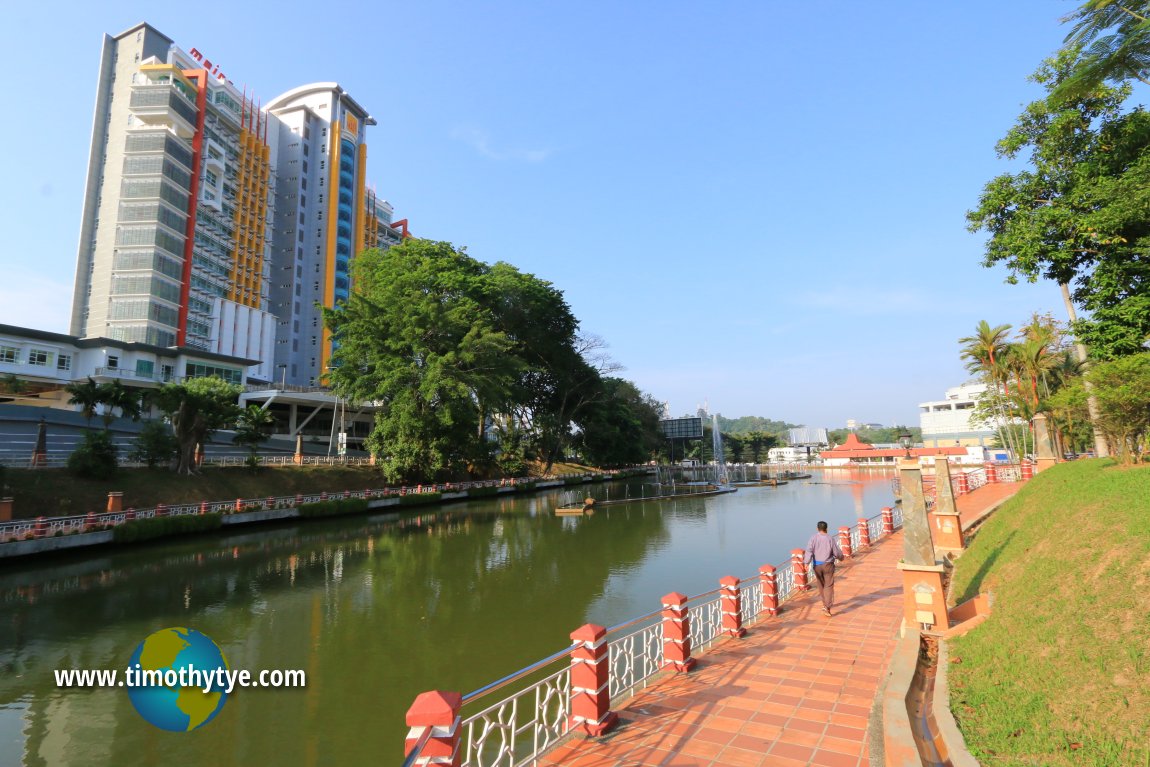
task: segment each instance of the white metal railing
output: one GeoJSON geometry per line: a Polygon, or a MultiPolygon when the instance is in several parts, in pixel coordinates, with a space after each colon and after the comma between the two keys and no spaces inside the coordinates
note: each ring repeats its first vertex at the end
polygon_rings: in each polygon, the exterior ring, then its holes
{"type": "MultiPolygon", "coordinates": [[[[701,652],[718,638],[722,631],[722,607],[720,598],[716,595],[715,598],[693,605],[688,602],[688,607],[690,611],[689,632],[692,653],[701,652]]],[[[717,590],[697,596],[692,599],[700,599],[719,594],[717,590]]]]}
{"type": "Polygon", "coordinates": [[[558,742],[570,730],[570,702],[571,696],[570,665],[461,721],[465,746],[462,763],[468,767],[518,767],[529,762],[558,742]]]}
{"type": "Polygon", "coordinates": [[[646,623],[641,628],[618,637],[608,643],[609,667],[609,693],[612,701],[621,701],[631,696],[635,690],[643,686],[662,667],[664,635],[661,615],[657,612],[610,630],[615,631],[637,624],[646,623]]]}

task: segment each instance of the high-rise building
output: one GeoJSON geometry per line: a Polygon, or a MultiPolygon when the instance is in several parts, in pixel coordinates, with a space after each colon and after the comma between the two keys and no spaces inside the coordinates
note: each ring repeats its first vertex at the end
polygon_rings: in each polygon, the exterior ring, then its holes
{"type": "Polygon", "coordinates": [[[318,83],[294,89],[261,107],[252,95],[236,88],[216,63],[196,48],[185,52],[152,26],[142,24],[104,40],[79,246],[71,333],[81,337],[102,337],[163,347],[185,347],[261,362],[246,371],[250,379],[315,385],[321,383],[333,346],[316,305],[329,307],[349,296],[349,264],[366,243],[385,245],[401,236],[390,224],[391,210],[366,192],[366,130],[375,120],[336,83],[318,83]]]}

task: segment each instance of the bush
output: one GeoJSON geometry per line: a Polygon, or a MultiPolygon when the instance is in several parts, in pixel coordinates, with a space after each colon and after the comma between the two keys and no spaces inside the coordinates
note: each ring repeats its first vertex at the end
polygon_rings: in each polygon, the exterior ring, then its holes
{"type": "Polygon", "coordinates": [[[573,476],[565,476],[563,479],[564,484],[567,485],[582,484],[584,481],[584,477],[581,475],[575,475],[573,476]]]}
{"type": "Polygon", "coordinates": [[[519,483],[515,486],[518,492],[530,492],[535,490],[538,482],[532,481],[528,482],[519,483]]]}
{"type": "Polygon", "coordinates": [[[67,466],[76,476],[89,479],[108,479],[115,475],[118,465],[118,449],[107,431],[88,431],[80,444],[68,458],[67,466]]]}
{"type": "Polygon", "coordinates": [[[303,504],[298,507],[301,516],[310,518],[315,517],[336,516],[350,514],[362,513],[368,511],[368,500],[360,498],[353,498],[349,499],[331,499],[324,501],[303,504]]]}
{"type": "Polygon", "coordinates": [[[173,535],[208,531],[218,529],[222,523],[221,514],[167,516],[133,520],[113,527],[113,541],[120,543],[127,543],[148,540],[173,535]]]}
{"type": "Polygon", "coordinates": [[[154,468],[159,465],[170,463],[175,456],[178,444],[170,426],[162,421],[153,420],[145,423],[136,439],[130,456],[131,460],[144,463],[150,468],[154,468]]]}
{"type": "Polygon", "coordinates": [[[405,495],[399,497],[399,501],[400,505],[422,505],[440,502],[442,493],[437,492],[431,493],[422,493],[405,495]]]}
{"type": "Polygon", "coordinates": [[[467,497],[479,497],[492,496],[497,494],[500,488],[496,486],[486,486],[484,487],[475,487],[467,489],[467,497]]]}

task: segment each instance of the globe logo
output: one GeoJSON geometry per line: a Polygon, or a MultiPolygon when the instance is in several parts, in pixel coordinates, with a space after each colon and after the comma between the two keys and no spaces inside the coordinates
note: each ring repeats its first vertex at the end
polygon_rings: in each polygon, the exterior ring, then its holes
{"type": "Polygon", "coordinates": [[[227,696],[223,673],[228,667],[225,657],[213,640],[199,631],[183,627],[170,627],[151,634],[134,650],[128,665],[128,695],[133,706],[142,717],[157,728],[177,732],[192,731],[210,722],[224,706],[227,696]]]}

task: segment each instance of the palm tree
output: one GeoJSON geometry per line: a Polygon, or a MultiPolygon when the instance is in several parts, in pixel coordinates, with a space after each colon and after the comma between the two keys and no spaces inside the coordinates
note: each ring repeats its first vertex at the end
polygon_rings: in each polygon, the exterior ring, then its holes
{"type": "Polygon", "coordinates": [[[118,380],[97,386],[100,397],[100,402],[106,406],[103,416],[106,430],[110,428],[111,423],[116,417],[113,412],[113,408],[119,408],[121,417],[138,420],[141,412],[141,400],[138,392],[125,386],[118,380]]]}
{"type": "Polygon", "coordinates": [[[1063,22],[1076,22],[1064,42],[1067,49],[1082,48],[1081,57],[1072,75],[1055,90],[1054,95],[1060,98],[1071,98],[1093,90],[1106,81],[1122,82],[1131,78],[1150,85],[1150,3],[1113,0],[1088,0],[1075,12],[1063,18],[1063,22]]]}
{"type": "Polygon", "coordinates": [[[87,422],[87,427],[91,429],[91,420],[95,416],[97,407],[103,402],[103,394],[100,386],[95,383],[92,378],[88,377],[86,383],[78,383],[74,382],[65,386],[65,391],[71,395],[68,405],[79,405],[81,413],[87,422]]]}
{"type": "Polygon", "coordinates": [[[1009,378],[1011,374],[1009,347],[1007,338],[1012,326],[1007,324],[991,327],[987,321],[981,320],[976,327],[974,335],[960,338],[959,343],[964,344],[959,355],[967,362],[966,367],[969,372],[981,375],[988,383],[995,413],[996,427],[1003,445],[1017,455],[1011,432],[1007,427],[1013,419],[1013,408],[1009,408],[1009,378]]]}
{"type": "Polygon", "coordinates": [[[236,432],[233,438],[234,443],[248,446],[250,463],[254,466],[257,461],[256,450],[259,445],[267,439],[275,422],[274,416],[268,411],[257,405],[249,405],[236,417],[236,432]]]}

